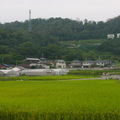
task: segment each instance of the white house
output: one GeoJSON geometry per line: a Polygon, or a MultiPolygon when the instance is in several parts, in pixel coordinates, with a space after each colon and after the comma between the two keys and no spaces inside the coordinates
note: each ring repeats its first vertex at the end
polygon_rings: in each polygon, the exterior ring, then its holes
{"type": "Polygon", "coordinates": [[[56,62],[56,66],[55,64],[56,68],[63,68],[61,69],[66,68],[66,62],[63,60],[57,60],[56,62]]]}
{"type": "Polygon", "coordinates": [[[120,38],[120,33],[117,33],[117,38],[120,38]]]}
{"type": "Polygon", "coordinates": [[[96,62],[96,66],[100,66],[103,67],[111,65],[111,61],[107,60],[97,60],[96,62]]]}
{"type": "Polygon", "coordinates": [[[107,39],[114,39],[115,37],[115,35],[113,34],[108,34],[107,37],[107,39]]]}
{"type": "Polygon", "coordinates": [[[93,65],[95,65],[95,61],[85,60],[87,61],[83,61],[82,68],[89,68],[93,65]]]}

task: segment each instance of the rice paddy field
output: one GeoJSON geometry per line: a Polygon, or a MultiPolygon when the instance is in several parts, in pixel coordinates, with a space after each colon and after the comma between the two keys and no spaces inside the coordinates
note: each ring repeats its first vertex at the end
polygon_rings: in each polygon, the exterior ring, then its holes
{"type": "Polygon", "coordinates": [[[120,118],[120,82],[117,80],[99,80],[94,80],[62,80],[36,81],[0,81],[0,120],[119,120],[120,118]]]}

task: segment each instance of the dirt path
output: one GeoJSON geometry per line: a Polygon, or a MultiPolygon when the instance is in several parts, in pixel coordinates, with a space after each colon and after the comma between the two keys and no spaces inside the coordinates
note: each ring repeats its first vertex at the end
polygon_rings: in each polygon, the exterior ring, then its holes
{"type": "Polygon", "coordinates": [[[61,80],[57,80],[60,81],[69,81],[72,80],[70,81],[75,80],[106,80],[103,78],[85,78],[83,79],[73,79],[61,80]]]}

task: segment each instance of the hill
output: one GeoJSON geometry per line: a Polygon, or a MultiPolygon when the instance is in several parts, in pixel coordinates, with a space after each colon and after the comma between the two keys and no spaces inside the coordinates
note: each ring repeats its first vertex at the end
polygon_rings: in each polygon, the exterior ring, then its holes
{"type": "Polygon", "coordinates": [[[105,59],[109,59],[116,60],[116,56],[117,57],[117,61],[119,61],[119,44],[120,44],[119,40],[106,40],[107,33],[108,34],[113,33],[115,34],[120,33],[120,16],[117,17],[109,20],[105,22],[101,21],[98,22],[85,20],[83,21],[77,21],[69,19],[56,18],[44,19],[32,19],[31,22],[32,26],[32,30],[30,33],[28,30],[28,21],[22,22],[17,21],[10,23],[0,24],[0,60],[1,64],[2,62],[10,64],[16,64],[16,60],[19,64],[25,57],[41,57],[43,53],[45,57],[49,59],[64,59],[68,61],[75,59],[81,59],[79,60],[90,59],[98,59],[101,55],[105,59]],[[69,47],[68,43],[75,44],[71,42],[77,42],[75,43],[79,46],[76,48],[71,49],[71,44],[69,47]]]}

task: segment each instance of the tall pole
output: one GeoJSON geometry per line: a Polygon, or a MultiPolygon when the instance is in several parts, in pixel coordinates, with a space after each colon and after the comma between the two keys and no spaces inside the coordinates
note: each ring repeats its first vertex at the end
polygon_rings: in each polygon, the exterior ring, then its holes
{"type": "Polygon", "coordinates": [[[32,31],[31,22],[31,10],[29,10],[29,23],[28,30],[29,32],[32,31]]]}
{"type": "Polygon", "coordinates": [[[4,57],[2,57],[2,64],[4,64],[4,57]]]}

